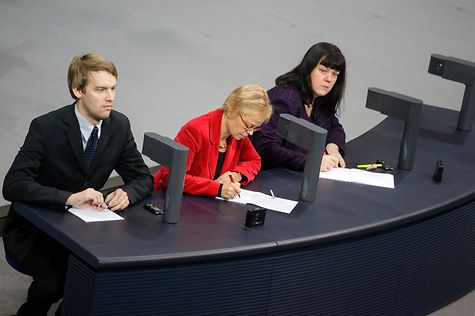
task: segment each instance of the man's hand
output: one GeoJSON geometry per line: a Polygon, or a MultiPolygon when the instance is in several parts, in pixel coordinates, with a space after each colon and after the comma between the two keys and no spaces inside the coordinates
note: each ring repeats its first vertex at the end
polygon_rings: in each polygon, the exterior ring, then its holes
{"type": "Polygon", "coordinates": [[[66,205],[81,207],[93,207],[97,209],[106,209],[107,207],[103,197],[102,193],[91,188],[86,189],[86,190],[70,195],[66,202],[66,205]]]}
{"type": "Polygon", "coordinates": [[[110,210],[115,211],[119,211],[125,209],[129,204],[129,200],[127,192],[119,188],[120,189],[118,189],[111,193],[106,197],[105,202],[110,209],[110,210]]]}

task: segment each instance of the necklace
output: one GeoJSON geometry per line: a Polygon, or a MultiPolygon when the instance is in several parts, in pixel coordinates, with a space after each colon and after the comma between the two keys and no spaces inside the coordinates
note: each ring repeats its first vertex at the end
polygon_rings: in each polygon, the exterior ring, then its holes
{"type": "Polygon", "coordinates": [[[221,144],[217,147],[220,149],[226,149],[227,147],[227,143],[225,142],[222,146],[221,144]]]}
{"type": "Polygon", "coordinates": [[[305,104],[304,109],[305,107],[305,111],[308,117],[311,117],[311,115],[313,111],[313,104],[305,104]]]}

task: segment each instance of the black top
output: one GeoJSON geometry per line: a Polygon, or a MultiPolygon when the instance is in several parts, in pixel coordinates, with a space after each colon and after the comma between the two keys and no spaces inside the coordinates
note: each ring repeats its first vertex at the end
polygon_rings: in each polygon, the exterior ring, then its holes
{"type": "Polygon", "coordinates": [[[219,177],[221,173],[222,166],[225,159],[226,152],[219,152],[218,157],[218,159],[215,173],[214,178],[215,179],[219,177]]]}

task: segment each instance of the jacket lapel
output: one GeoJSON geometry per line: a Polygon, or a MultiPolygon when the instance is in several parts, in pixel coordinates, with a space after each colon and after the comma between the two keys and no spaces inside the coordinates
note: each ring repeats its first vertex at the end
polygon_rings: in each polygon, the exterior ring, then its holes
{"type": "Polygon", "coordinates": [[[209,129],[210,149],[210,155],[208,155],[208,169],[209,177],[214,180],[213,178],[216,170],[217,162],[219,151],[220,138],[221,130],[221,123],[222,119],[223,111],[219,109],[214,111],[210,113],[209,129]]]}
{"type": "Polygon", "coordinates": [[[74,111],[75,103],[70,106],[70,111],[65,112],[68,114],[64,117],[64,121],[67,126],[66,131],[69,143],[76,159],[78,164],[84,173],[85,169],[84,164],[84,151],[82,143],[82,138],[78,121],[74,111]]]}

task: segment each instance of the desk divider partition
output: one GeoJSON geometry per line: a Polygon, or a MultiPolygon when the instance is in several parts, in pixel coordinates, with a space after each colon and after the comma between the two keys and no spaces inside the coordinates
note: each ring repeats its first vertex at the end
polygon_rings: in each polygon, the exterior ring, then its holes
{"type": "Polygon", "coordinates": [[[184,181],[186,170],[186,166],[188,154],[188,149],[187,147],[176,142],[171,139],[152,132],[145,132],[144,137],[142,153],[154,161],[169,168],[169,176],[164,208],[163,221],[167,223],[177,223],[179,217],[183,192],[184,181]]]}
{"type": "Polygon", "coordinates": [[[465,84],[465,89],[461,109],[459,113],[458,124],[457,129],[465,131],[470,131],[472,128],[475,116],[475,63],[468,61],[452,57],[448,57],[437,54],[432,54],[429,65],[428,72],[435,75],[441,76],[443,78],[465,84]]]}
{"type": "Polygon", "coordinates": [[[325,147],[327,131],[324,129],[304,119],[295,117],[289,114],[281,114],[279,119],[277,133],[288,141],[307,150],[307,155],[303,173],[303,177],[300,192],[300,199],[304,201],[314,201],[316,196],[317,188],[319,179],[320,167],[325,147]]]}
{"type": "Polygon", "coordinates": [[[378,111],[383,114],[397,118],[404,121],[404,129],[400,147],[398,164],[398,168],[408,170],[412,170],[414,164],[417,140],[419,131],[421,112],[423,101],[391,91],[391,92],[376,88],[369,88],[367,94],[366,107],[373,110],[378,111]]]}

